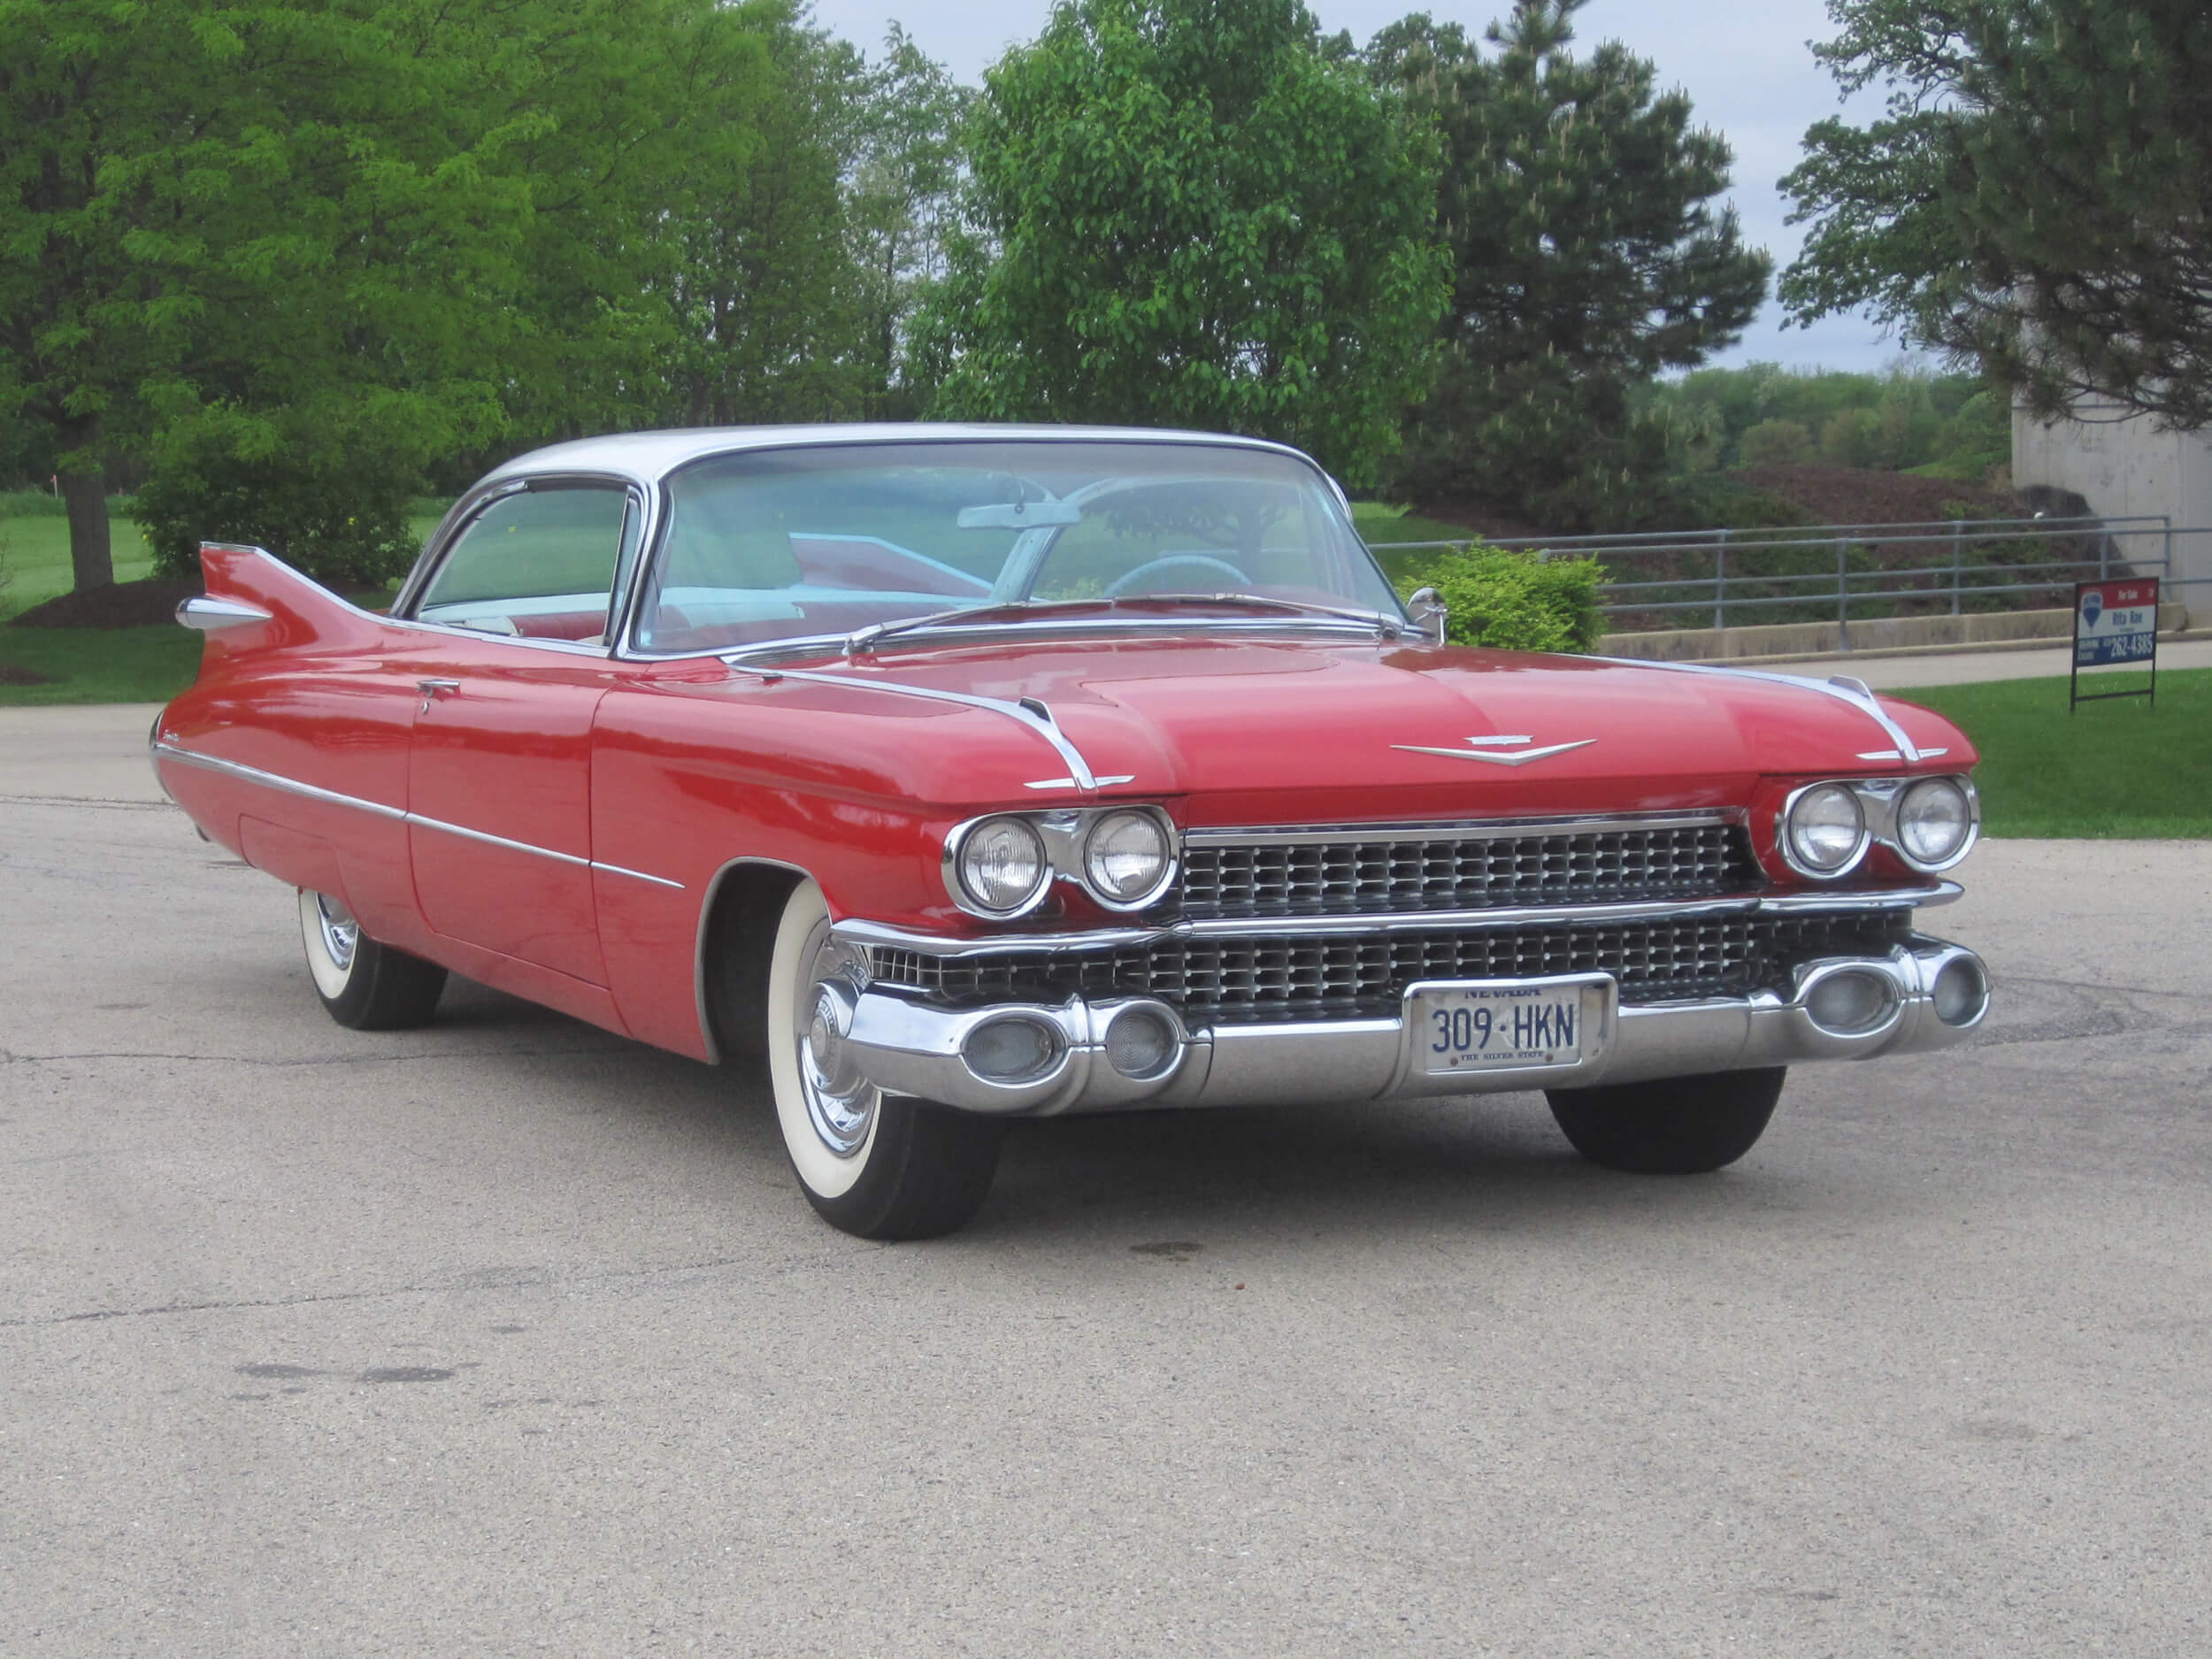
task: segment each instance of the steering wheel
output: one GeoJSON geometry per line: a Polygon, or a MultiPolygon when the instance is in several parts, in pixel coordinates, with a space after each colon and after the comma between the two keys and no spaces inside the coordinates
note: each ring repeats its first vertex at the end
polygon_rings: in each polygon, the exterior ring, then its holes
{"type": "Polygon", "coordinates": [[[1199,554],[1177,554],[1156,557],[1138,565],[1108,585],[1104,590],[1106,598],[1118,598],[1136,588],[1141,580],[1157,572],[1176,567],[1189,567],[1223,573],[1238,584],[1248,586],[1252,579],[1237,566],[1223,559],[1199,554]]]}

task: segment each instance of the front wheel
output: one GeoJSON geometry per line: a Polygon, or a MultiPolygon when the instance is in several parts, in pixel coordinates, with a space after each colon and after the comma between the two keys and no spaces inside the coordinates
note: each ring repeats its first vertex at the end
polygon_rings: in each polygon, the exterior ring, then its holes
{"type": "Polygon", "coordinates": [[[342,901],[303,888],[298,895],[303,941],[312,980],[326,1010],[341,1025],[358,1030],[405,1029],[427,1024],[433,1017],[448,974],[443,968],[367,938],[342,901]]]}
{"type": "Polygon", "coordinates": [[[983,1202],[994,1177],[1004,1127],[999,1121],[900,1096],[887,1096],[861,1077],[841,1050],[837,1022],[822,1006],[818,987],[841,966],[818,885],[802,879],[784,904],[771,958],[766,1000],[767,1048],[773,1094],[785,1146],[808,1200],[825,1220],[855,1236],[883,1240],[918,1239],[953,1232],[972,1218],[983,1202]]]}
{"type": "Polygon", "coordinates": [[[1674,1078],[1594,1088],[1546,1091],[1556,1123],[1579,1154],[1602,1167],[1634,1173],[1688,1174],[1715,1171],[1741,1158],[1759,1139],[1777,1106],[1787,1068],[1775,1067],[1674,1078]]]}

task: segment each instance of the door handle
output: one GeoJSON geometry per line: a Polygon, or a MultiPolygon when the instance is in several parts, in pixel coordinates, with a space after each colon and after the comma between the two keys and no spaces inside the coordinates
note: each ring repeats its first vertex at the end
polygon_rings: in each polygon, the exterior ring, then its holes
{"type": "Polygon", "coordinates": [[[442,679],[425,679],[417,682],[421,699],[418,714],[426,714],[433,701],[443,694],[459,690],[461,682],[457,680],[442,679]]]}

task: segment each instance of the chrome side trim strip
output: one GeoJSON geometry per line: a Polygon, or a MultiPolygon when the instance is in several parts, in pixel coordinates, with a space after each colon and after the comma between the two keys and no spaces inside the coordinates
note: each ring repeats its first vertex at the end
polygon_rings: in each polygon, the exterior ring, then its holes
{"type": "Polygon", "coordinates": [[[1902,761],[1910,764],[1923,757],[1903,730],[1882,708],[1876,695],[1859,680],[1840,679],[1817,680],[1809,677],[1709,664],[1655,660],[1598,657],[1589,659],[1617,665],[1704,674],[1718,674],[1788,685],[1818,693],[1845,702],[1873,719],[1894,744],[1902,761]]]}
{"type": "Polygon", "coordinates": [[[165,740],[157,740],[153,746],[157,756],[166,757],[185,764],[234,777],[271,788],[331,804],[353,808],[388,820],[403,821],[409,817],[405,810],[329,790],[238,763],[199,754],[165,740]]]}
{"type": "Polygon", "coordinates": [[[1744,819],[1742,809],[1714,809],[1683,812],[1497,819],[1456,823],[1374,823],[1293,829],[1200,828],[1185,830],[1182,840],[1189,846],[1288,846],[1354,841],[1465,841],[1502,839],[1532,833],[1568,835],[1593,833],[1716,827],[1744,819]]]}
{"type": "Polygon", "coordinates": [[[1034,732],[1050,744],[1066,765],[1077,787],[1094,794],[1101,783],[1077,747],[1063,733],[1048,709],[1033,699],[1022,703],[894,680],[864,678],[853,674],[756,665],[724,658],[732,670],[757,676],[766,682],[787,679],[851,688],[868,689],[984,710],[1002,715],[1034,732]]]}
{"type": "Polygon", "coordinates": [[[1836,893],[1753,894],[1696,900],[1335,916],[1235,918],[1180,921],[1155,928],[1109,928],[1051,933],[1019,933],[984,938],[947,936],[855,918],[835,924],[831,932],[841,941],[858,947],[903,949],[934,957],[956,959],[984,956],[1092,951],[1209,938],[1412,933],[1449,928],[1609,924],[1660,918],[1819,912],[1848,913],[1947,904],[1962,895],[1963,888],[1955,882],[1937,881],[1925,887],[1836,893]]]}
{"type": "Polygon", "coordinates": [[[590,866],[595,871],[611,875],[627,878],[680,891],[684,890],[684,884],[671,879],[658,876],[599,861],[593,860],[590,866]]]}
{"type": "Polygon", "coordinates": [[[676,880],[523,842],[309,784],[245,764],[200,754],[168,741],[157,739],[151,746],[157,757],[165,757],[182,764],[237,778],[242,780],[329,804],[350,808],[391,821],[400,822],[570,865],[634,879],[681,891],[685,885],[676,880]]]}
{"type": "Polygon", "coordinates": [[[517,852],[533,855],[570,866],[588,869],[593,867],[589,859],[517,841],[409,811],[404,815],[411,826],[442,832],[466,840],[517,852]]]}

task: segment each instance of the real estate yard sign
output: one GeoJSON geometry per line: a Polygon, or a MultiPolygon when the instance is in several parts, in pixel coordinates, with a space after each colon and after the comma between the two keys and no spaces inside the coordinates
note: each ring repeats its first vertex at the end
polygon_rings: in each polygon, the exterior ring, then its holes
{"type": "Polygon", "coordinates": [[[2154,707],[2156,632],[2160,580],[2153,577],[2080,583],[2076,588],[2073,671],[2069,710],[2079,702],[2141,695],[2150,698],[2154,707]],[[2078,689],[2079,671],[2085,667],[2100,667],[2147,662],[2152,678],[2147,688],[2081,695],[2078,689]]]}

